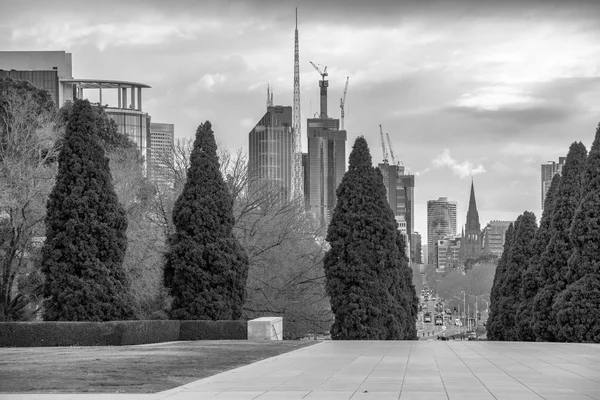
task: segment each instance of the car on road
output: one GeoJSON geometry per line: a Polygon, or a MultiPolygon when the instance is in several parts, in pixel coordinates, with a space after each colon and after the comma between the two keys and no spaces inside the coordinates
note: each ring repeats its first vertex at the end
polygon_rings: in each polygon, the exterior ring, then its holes
{"type": "Polygon", "coordinates": [[[424,322],[431,322],[431,314],[428,312],[427,311],[424,315],[424,322]]]}
{"type": "Polygon", "coordinates": [[[460,318],[456,318],[455,321],[455,326],[460,326],[458,327],[462,326],[462,322],[461,322],[460,318]]]}

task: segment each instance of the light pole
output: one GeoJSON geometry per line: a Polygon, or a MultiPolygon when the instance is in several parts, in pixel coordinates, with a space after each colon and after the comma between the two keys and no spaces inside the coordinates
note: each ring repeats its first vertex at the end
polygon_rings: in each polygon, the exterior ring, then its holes
{"type": "Polygon", "coordinates": [[[463,311],[465,314],[465,322],[467,321],[466,318],[466,295],[465,291],[461,291],[462,294],[463,292],[463,311]]]}

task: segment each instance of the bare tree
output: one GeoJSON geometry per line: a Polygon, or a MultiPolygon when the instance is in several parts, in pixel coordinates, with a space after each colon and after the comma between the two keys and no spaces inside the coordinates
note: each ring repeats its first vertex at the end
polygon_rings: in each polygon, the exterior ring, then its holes
{"type": "Polygon", "coordinates": [[[41,242],[45,235],[43,222],[45,217],[46,199],[53,185],[57,170],[55,161],[58,154],[57,142],[60,136],[57,116],[48,94],[26,83],[3,80],[0,84],[0,188],[0,262],[2,270],[0,285],[0,293],[2,297],[0,305],[0,320],[16,320],[33,318],[41,306],[41,275],[37,269],[36,260],[41,242]]]}
{"type": "MultiPolygon", "coordinates": [[[[317,235],[322,231],[315,220],[306,215],[303,204],[289,201],[287,190],[279,182],[260,179],[248,164],[247,156],[239,149],[233,154],[219,146],[219,156],[221,172],[234,198],[235,233],[249,255],[250,267],[247,284],[248,298],[244,307],[244,317],[249,318],[267,315],[279,315],[285,317],[284,334],[286,338],[299,338],[311,333],[316,334],[327,332],[333,320],[328,299],[325,292],[325,280],[322,264],[324,242],[317,235]]],[[[164,227],[167,235],[171,232],[170,223],[172,206],[185,182],[192,141],[179,139],[175,143],[172,157],[166,157],[161,162],[169,172],[175,183],[173,190],[159,190],[155,204],[155,217],[164,227]]]]}

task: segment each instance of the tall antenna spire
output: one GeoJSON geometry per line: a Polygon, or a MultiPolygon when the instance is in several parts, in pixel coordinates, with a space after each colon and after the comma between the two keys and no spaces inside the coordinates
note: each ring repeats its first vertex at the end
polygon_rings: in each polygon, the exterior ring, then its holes
{"type": "Polygon", "coordinates": [[[292,191],[291,195],[292,199],[299,199],[303,204],[304,194],[304,190],[302,168],[301,126],[300,93],[299,55],[298,25],[297,12],[297,7],[296,9],[295,45],[294,50],[294,74],[293,107],[293,143],[294,161],[292,175],[292,191]]]}

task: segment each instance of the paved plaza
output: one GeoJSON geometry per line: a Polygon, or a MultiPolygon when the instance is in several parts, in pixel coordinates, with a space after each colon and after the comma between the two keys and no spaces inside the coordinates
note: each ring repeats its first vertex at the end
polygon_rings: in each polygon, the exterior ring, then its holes
{"type": "Polygon", "coordinates": [[[273,400],[278,399],[336,400],[389,399],[444,399],[475,400],[498,399],[563,399],[567,400],[600,399],[600,345],[587,344],[533,343],[471,341],[408,341],[404,342],[364,341],[324,341],[324,342],[203,379],[166,391],[153,394],[0,394],[0,399],[13,400],[103,399],[192,400],[212,399],[216,400],[241,399],[273,400]]]}

